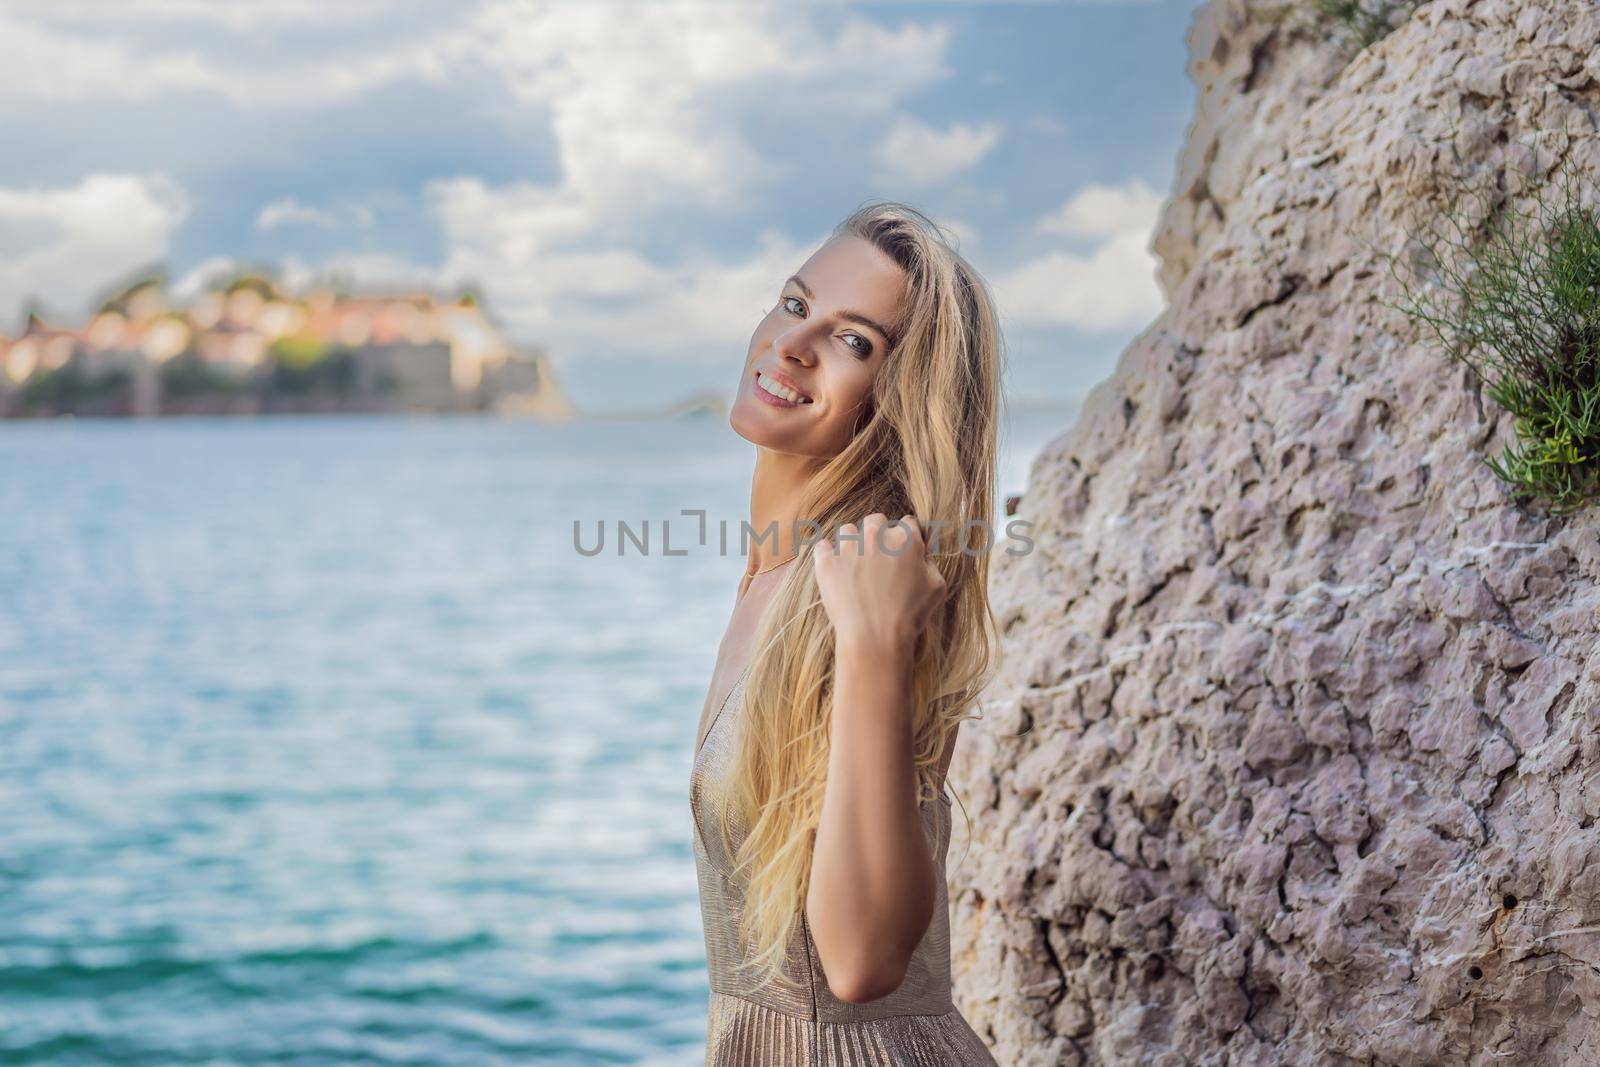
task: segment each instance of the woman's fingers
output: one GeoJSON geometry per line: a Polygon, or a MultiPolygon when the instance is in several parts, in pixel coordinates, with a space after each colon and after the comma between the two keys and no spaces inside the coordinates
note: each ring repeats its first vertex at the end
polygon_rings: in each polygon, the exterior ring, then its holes
{"type": "Polygon", "coordinates": [[[837,554],[852,547],[858,555],[866,553],[870,548],[894,556],[904,555],[909,548],[918,556],[924,555],[928,547],[926,533],[914,514],[906,514],[891,522],[884,512],[873,512],[862,519],[860,523],[846,523],[839,526],[833,536],[826,538],[827,545],[837,554]]]}

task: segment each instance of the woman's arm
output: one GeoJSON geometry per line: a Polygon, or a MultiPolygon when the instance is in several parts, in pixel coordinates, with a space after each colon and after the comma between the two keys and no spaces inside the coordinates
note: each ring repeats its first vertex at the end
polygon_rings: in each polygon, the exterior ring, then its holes
{"type": "Polygon", "coordinates": [[[910,648],[875,648],[856,643],[836,650],[835,685],[827,779],[805,909],[830,988],[841,1000],[853,1003],[877,999],[899,988],[911,956],[932,921],[939,877],[917,804],[909,707],[911,657],[910,648]]]}
{"type": "MultiPolygon", "coordinates": [[[[943,596],[943,581],[923,557],[919,528],[901,557],[882,554],[873,545],[884,517],[874,514],[863,523],[868,544],[864,557],[830,553],[816,564],[835,625],[835,671],[828,768],[805,908],[829,987],[840,1000],[859,1003],[884,997],[902,985],[911,956],[932,921],[940,878],[917,804],[910,702],[914,646],[928,612],[943,596]]],[[[892,529],[884,534],[891,546],[898,539],[892,529]]]]}

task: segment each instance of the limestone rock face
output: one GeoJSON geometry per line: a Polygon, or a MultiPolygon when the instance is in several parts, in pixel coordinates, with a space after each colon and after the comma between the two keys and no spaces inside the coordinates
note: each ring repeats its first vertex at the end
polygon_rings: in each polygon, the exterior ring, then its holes
{"type": "Polygon", "coordinates": [[[1190,33],[1204,63],[1233,71],[1202,106],[1175,197],[1202,185],[1226,207],[1217,218],[1167,211],[1170,308],[1131,344],[1071,427],[1036,460],[1019,516],[1034,523],[1031,554],[995,557],[993,600],[1005,633],[1004,662],[978,721],[965,725],[949,784],[959,803],[949,864],[959,1004],[1005,1065],[1600,1064],[1600,508],[1563,520],[1516,506],[1482,461],[1510,437],[1511,423],[1387,301],[1400,291],[1366,243],[1396,253],[1416,211],[1451,204],[1462,167],[1531,202],[1513,167],[1548,178],[1558,164],[1600,176],[1600,5],[1572,0],[1433,0],[1400,29],[1318,84],[1309,44],[1281,36],[1276,6],[1212,0],[1190,33]],[[1244,78],[1234,69],[1253,49],[1269,70],[1244,78]]]}
{"type": "Polygon", "coordinates": [[[1244,0],[1218,0],[1198,10],[1189,30],[1189,72],[1197,90],[1197,105],[1189,136],[1179,158],[1173,191],[1165,205],[1152,247],[1161,262],[1157,277],[1169,300],[1206,245],[1217,235],[1248,183],[1270,165],[1282,161],[1288,129],[1343,69],[1346,57],[1323,42],[1293,30],[1306,5],[1298,0],[1248,3],[1244,0]]]}

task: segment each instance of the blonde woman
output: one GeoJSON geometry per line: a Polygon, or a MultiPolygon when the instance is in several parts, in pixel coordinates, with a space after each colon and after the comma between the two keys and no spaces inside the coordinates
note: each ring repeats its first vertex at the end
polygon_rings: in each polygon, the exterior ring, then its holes
{"type": "Polygon", "coordinates": [[[729,423],[757,449],[751,499],[749,562],[719,654],[697,736],[691,783],[695,854],[710,970],[707,1065],[994,1065],[994,1059],[952,1002],[945,866],[953,805],[943,786],[959,728],[993,669],[996,630],[986,597],[1001,369],[1000,336],[988,287],[927,217],[901,203],[877,202],[858,209],[782,286],[751,341],[729,423]]]}

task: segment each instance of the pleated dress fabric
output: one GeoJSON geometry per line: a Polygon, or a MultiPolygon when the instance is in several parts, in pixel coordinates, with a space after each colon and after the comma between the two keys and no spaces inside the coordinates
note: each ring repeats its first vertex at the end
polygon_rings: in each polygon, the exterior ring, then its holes
{"type": "MultiPolygon", "coordinates": [[[[863,1004],[840,1001],[830,990],[805,916],[788,948],[786,970],[799,991],[772,986],[753,988],[749,977],[735,970],[741,953],[737,925],[744,901],[740,886],[731,876],[734,855],[747,829],[737,818],[730,820],[726,845],[718,821],[727,808],[729,763],[743,705],[745,677],[741,677],[714,715],[695,753],[691,777],[690,799],[695,825],[694,852],[705,931],[711,993],[705,1063],[709,1067],[996,1067],[997,1062],[951,1000],[948,896],[941,876],[933,921],[913,955],[903,984],[889,995],[863,1004]]],[[[922,804],[923,824],[941,872],[945,869],[952,818],[951,800],[942,794],[922,804]]]]}

